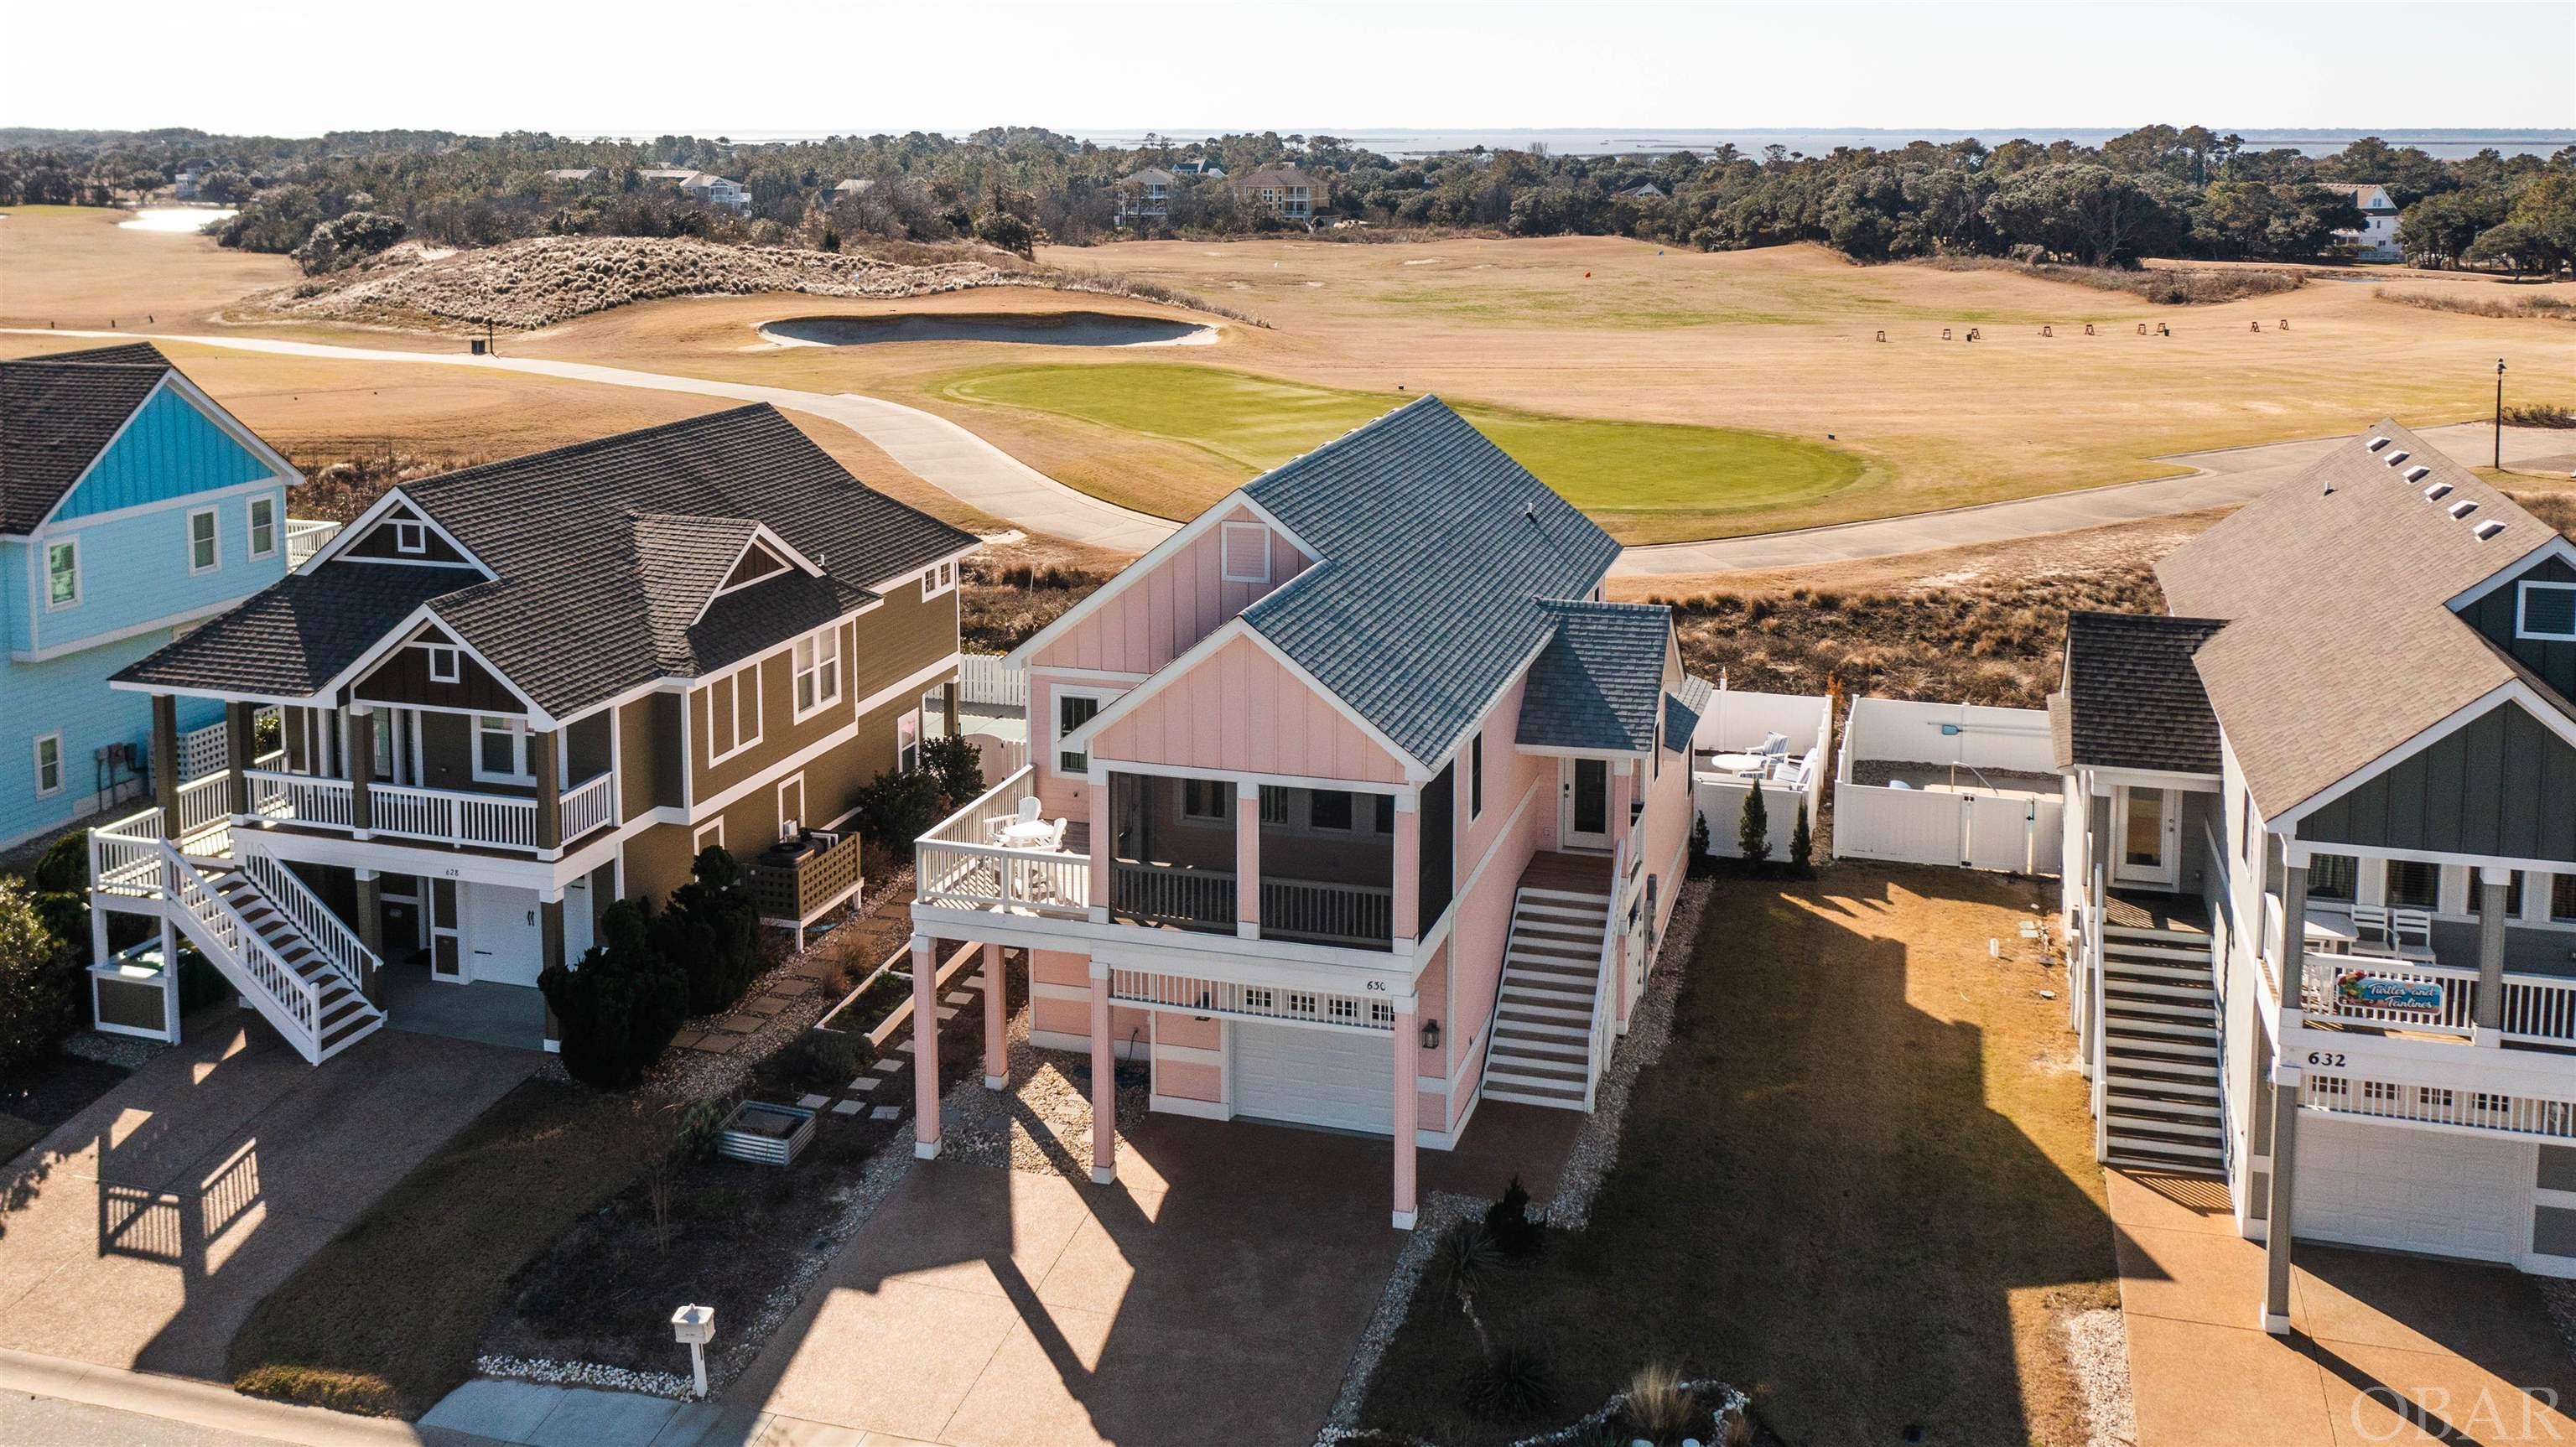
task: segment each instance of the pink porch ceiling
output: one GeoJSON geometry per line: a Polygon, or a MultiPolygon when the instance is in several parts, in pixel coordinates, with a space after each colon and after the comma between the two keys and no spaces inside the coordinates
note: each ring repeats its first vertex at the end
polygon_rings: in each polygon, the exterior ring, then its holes
{"type": "MultiPolygon", "coordinates": [[[[1275,532],[1270,533],[1270,582],[1248,583],[1224,581],[1222,550],[1226,530],[1220,523],[1146,573],[1127,582],[1117,593],[1030,659],[1034,666],[1149,674],[1160,669],[1278,585],[1304,569],[1309,562],[1275,532]]],[[[1257,522],[1251,510],[1237,506],[1224,521],[1257,522]]]]}
{"type": "Polygon", "coordinates": [[[1295,775],[1393,785],[1403,783],[1403,765],[1324,697],[1250,638],[1236,638],[1143,700],[1133,712],[1098,733],[1094,755],[1112,764],[1123,761],[1229,773],[1295,775]]]}

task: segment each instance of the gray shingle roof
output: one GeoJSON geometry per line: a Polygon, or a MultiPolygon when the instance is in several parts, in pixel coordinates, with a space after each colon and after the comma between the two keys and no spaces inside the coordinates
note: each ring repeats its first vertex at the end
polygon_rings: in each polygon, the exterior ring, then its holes
{"type": "Polygon", "coordinates": [[[2221,770],[2218,723],[2193,660],[2196,651],[2226,625],[2218,620],[2086,612],[2069,615],[2066,633],[2064,712],[2066,733],[2060,765],[2217,775],[2221,770]]]}
{"type": "MultiPolygon", "coordinates": [[[[429,596],[433,613],[541,707],[560,718],[656,678],[702,676],[852,611],[874,598],[867,584],[903,576],[974,545],[975,537],[865,487],[772,407],[758,404],[409,483],[401,491],[498,575],[486,581],[474,574],[334,560],[315,573],[434,573],[446,581],[429,596]],[[822,578],[795,571],[717,599],[693,625],[690,621],[723,577],[756,520],[826,571],[822,578]]],[[[193,637],[136,666],[160,669],[150,681],[217,689],[238,688],[220,651],[183,648],[193,637]]],[[[378,617],[377,637],[395,620],[378,617]]]]}
{"type": "Polygon", "coordinates": [[[1715,690],[1710,681],[1684,672],[1677,688],[1666,696],[1665,746],[1673,751],[1687,753],[1693,744],[1697,724],[1705,715],[1707,705],[1715,690]]]}
{"type": "Polygon", "coordinates": [[[1246,494],[1292,529],[1322,560],[1245,610],[1245,621],[1426,767],[1445,757],[1509,678],[1546,641],[1556,623],[1541,600],[1583,598],[1597,586],[1620,551],[1613,539],[1434,397],[1425,396],[1253,481],[1246,494]]]}
{"type": "Polygon", "coordinates": [[[1659,605],[1557,601],[1541,605],[1555,621],[1555,631],[1530,668],[1517,727],[1517,742],[1523,746],[1640,752],[1653,746],[1671,633],[1671,612],[1659,605]]]}
{"type": "Polygon", "coordinates": [[[2337,445],[2295,480],[2281,484],[2160,561],[2156,572],[2174,614],[2230,621],[2196,653],[2197,670],[2261,814],[2279,816],[2524,671],[2449,610],[2448,601],[2513,566],[2556,537],[2555,531],[2394,421],[2383,421],[2363,436],[2337,445]],[[2491,520],[2505,525],[2493,538],[2479,539],[2474,526],[2491,520]],[[2423,496],[2437,482],[2450,489],[2438,502],[2423,496]],[[2449,514],[2461,502],[2475,505],[2464,520],[2449,514]],[[2420,481],[2404,476],[2415,465],[2429,469],[2420,481]],[[2390,440],[2374,453],[2371,436],[2390,440]]]}
{"type": "Polygon", "coordinates": [[[0,363],[0,532],[25,534],[42,521],[169,371],[169,363],[146,343],[0,363]]]}
{"type": "Polygon", "coordinates": [[[180,689],[205,688],[266,697],[306,697],[320,689],[425,602],[479,580],[471,569],[348,565],[324,568],[312,574],[292,574],[174,642],[114,675],[117,680],[180,689]]]}

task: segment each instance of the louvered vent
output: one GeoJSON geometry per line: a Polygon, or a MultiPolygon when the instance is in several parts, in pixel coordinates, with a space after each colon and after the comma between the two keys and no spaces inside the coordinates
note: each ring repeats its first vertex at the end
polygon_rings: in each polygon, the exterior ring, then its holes
{"type": "Polygon", "coordinates": [[[1228,522],[1222,526],[1221,561],[1223,579],[1230,582],[1268,583],[1271,576],[1271,535],[1268,528],[1258,523],[1228,522]]]}

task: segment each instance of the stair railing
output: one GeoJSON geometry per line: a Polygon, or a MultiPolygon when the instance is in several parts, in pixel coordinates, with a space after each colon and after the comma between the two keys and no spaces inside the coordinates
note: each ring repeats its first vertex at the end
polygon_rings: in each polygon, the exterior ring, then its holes
{"type": "Polygon", "coordinates": [[[245,874],[299,927],[321,953],[353,988],[365,993],[373,983],[383,961],[366,947],[358,935],[307,886],[283,861],[267,855],[245,855],[237,861],[245,874]]]}
{"type": "Polygon", "coordinates": [[[1614,1026],[1608,993],[1618,970],[1616,949],[1623,932],[1629,842],[1623,838],[1614,854],[1610,906],[1604,922],[1602,941],[1597,954],[1595,990],[1592,1004],[1584,1092],[1584,1110],[1588,1114],[1594,1109],[1599,1081],[1606,1068],[1614,1026]]]}
{"type": "Polygon", "coordinates": [[[2107,1160],[2109,1145],[2107,1114],[2107,1079],[2109,1066],[2104,997],[2106,986],[2102,918],[2106,902],[2104,865],[2095,862],[2092,897],[2096,906],[2088,914],[2084,950],[2088,1000],[2089,1046],[2095,1063],[2090,1084],[2090,1103],[2095,1122],[2094,1143],[2096,1162],[2107,1160]]]}
{"type": "Polygon", "coordinates": [[[180,908],[175,920],[201,951],[310,1062],[320,1063],[320,986],[294,971],[194,866],[190,865],[168,841],[159,841],[164,888],[180,908]]]}

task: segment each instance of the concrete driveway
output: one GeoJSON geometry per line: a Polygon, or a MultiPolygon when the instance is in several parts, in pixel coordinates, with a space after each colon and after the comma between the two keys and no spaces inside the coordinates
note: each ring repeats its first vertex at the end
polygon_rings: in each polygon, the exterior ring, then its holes
{"type": "Polygon", "coordinates": [[[2294,1253],[2292,1334],[2276,1338],[2258,1329],[2265,1257],[2261,1246],[2237,1237],[2222,1184],[2110,1171],[2106,1177],[2119,1257],[2139,1447],[2344,1447],[2388,1443],[2547,1443],[2576,1441],[2576,1371],[2531,1279],[2505,1268],[2322,1246],[2301,1246],[2294,1253]]]}
{"type": "MultiPolygon", "coordinates": [[[[775,1415],[767,1442],[920,1442],[965,1447],[1084,1447],[1097,1443],[1304,1447],[1328,1415],[1351,1354],[1406,1237],[1388,1226],[1389,1143],[1317,1131],[1154,1115],[1120,1143],[1120,1183],[1104,1188],[1049,1174],[939,1161],[916,1167],[728,1396],[729,1403],[775,1415]]],[[[1428,1188],[1497,1191],[1513,1169],[1549,1180],[1566,1132],[1509,1129],[1480,1115],[1469,1137],[1531,1146],[1536,1163],[1513,1163],[1486,1151],[1422,1157],[1428,1188]]]]}
{"type": "Polygon", "coordinates": [[[230,1339],[254,1305],[435,1148],[528,1075],[544,1057],[532,1052],[400,1031],[380,1031],[319,1068],[307,1064],[256,1017],[226,1004],[187,1021],[187,1042],[161,1054],[7,1166],[0,1197],[0,1346],[95,1364],[223,1381],[230,1339]]]}

